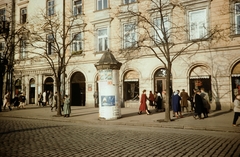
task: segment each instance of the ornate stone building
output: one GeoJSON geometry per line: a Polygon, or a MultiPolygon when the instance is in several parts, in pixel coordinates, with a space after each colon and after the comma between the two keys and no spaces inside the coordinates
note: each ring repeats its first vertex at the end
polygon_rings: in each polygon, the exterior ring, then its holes
{"type": "MultiPolygon", "coordinates": [[[[231,109],[235,93],[240,93],[240,54],[239,50],[240,46],[240,1],[234,0],[161,0],[161,2],[167,6],[162,11],[167,14],[161,19],[158,12],[154,9],[154,5],[159,4],[160,0],[149,0],[145,1],[137,0],[68,0],[65,7],[66,18],[75,18],[76,29],[72,28],[69,33],[68,41],[72,41],[67,50],[67,56],[75,53],[71,58],[66,68],[65,82],[66,84],[66,92],[70,95],[72,105],[78,105],[91,107],[95,106],[93,95],[95,91],[98,91],[98,78],[97,71],[94,65],[100,59],[104,52],[110,50],[117,60],[122,63],[119,76],[120,84],[119,93],[120,91],[122,107],[139,107],[139,102],[138,97],[143,89],[161,92],[166,89],[166,72],[164,64],[150,50],[146,51],[144,48],[132,50],[132,47],[138,47],[139,41],[144,38],[141,31],[145,31],[140,23],[142,19],[132,14],[132,10],[142,15],[146,14],[147,20],[156,26],[161,26],[163,20],[165,24],[164,28],[171,30],[171,28],[181,27],[182,31],[176,33],[179,35],[174,35],[174,31],[168,32],[170,37],[170,41],[179,40],[178,44],[181,45],[172,50],[172,53],[178,53],[182,45],[189,45],[195,43],[176,58],[172,64],[171,77],[172,90],[178,90],[185,89],[191,96],[193,88],[199,88],[204,87],[210,96],[212,108],[231,109]],[[76,38],[72,38],[75,33],[80,35],[76,38]],[[208,37],[209,34],[214,34],[213,38],[208,37]],[[82,28],[83,31],[79,32],[78,28],[82,28]],[[207,40],[202,40],[205,36],[207,40]]],[[[19,48],[15,50],[15,55],[16,63],[14,67],[14,92],[22,91],[26,93],[28,103],[37,103],[37,95],[46,90],[56,92],[56,86],[52,71],[45,59],[33,54],[36,50],[32,48],[27,36],[22,38],[19,44],[19,48]]],[[[47,0],[43,1],[35,0],[16,0],[16,27],[30,27],[39,28],[37,24],[31,21],[43,23],[47,21],[33,18],[42,11],[46,13],[46,16],[61,16],[64,9],[62,0],[47,0]]],[[[163,37],[160,29],[148,29],[154,40],[163,37]]],[[[57,59],[51,49],[51,42],[46,42],[45,48],[49,55],[53,54],[53,60],[57,59]]],[[[5,6],[0,4],[0,13],[5,6]]],[[[144,43],[152,43],[146,40],[144,43]]],[[[164,56],[158,55],[164,60],[164,56]]],[[[158,50],[157,54],[162,54],[158,50]]],[[[42,49],[37,52],[41,53],[42,49]]]]}

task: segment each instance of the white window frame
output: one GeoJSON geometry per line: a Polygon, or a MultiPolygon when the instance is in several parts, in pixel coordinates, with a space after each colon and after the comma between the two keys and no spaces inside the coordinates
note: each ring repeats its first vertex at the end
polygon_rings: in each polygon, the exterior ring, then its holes
{"type": "Polygon", "coordinates": [[[27,45],[26,44],[26,40],[25,39],[21,39],[20,42],[20,57],[21,59],[26,58],[26,49],[27,45]]]}
{"type": "MultiPolygon", "coordinates": [[[[155,29],[154,30],[154,38],[155,42],[160,43],[165,42],[164,38],[163,40],[164,34],[163,36],[164,30],[162,30],[161,22],[161,18],[159,17],[156,18],[154,18],[153,21],[155,29]]],[[[165,35],[169,36],[169,34],[170,28],[169,17],[163,17],[164,27],[165,27],[165,31],[167,34],[165,35]]]]}
{"type": "Polygon", "coordinates": [[[207,9],[202,9],[200,10],[190,11],[188,15],[189,17],[189,39],[191,40],[200,39],[206,37],[207,33],[208,24],[207,23],[207,9]],[[195,15],[198,14],[200,15],[195,15]]]}
{"type": "Polygon", "coordinates": [[[0,11],[0,21],[5,21],[6,19],[6,12],[5,8],[1,8],[0,11]]]}
{"type": "Polygon", "coordinates": [[[73,39],[72,44],[72,53],[80,52],[83,51],[83,37],[81,32],[77,33],[73,33],[72,36],[73,39]]]}
{"type": "Polygon", "coordinates": [[[134,3],[138,0],[123,0],[123,4],[127,4],[134,3]]]}
{"type": "Polygon", "coordinates": [[[82,6],[83,8],[82,1],[83,0],[74,0],[72,1],[73,7],[73,14],[74,16],[82,14],[82,8],[83,10],[82,6]]]}
{"type": "Polygon", "coordinates": [[[137,41],[137,25],[134,23],[125,23],[127,24],[123,24],[123,47],[124,49],[134,47],[138,46],[136,45],[137,41]],[[128,26],[129,26],[130,30],[126,30],[128,26]]]}
{"type": "Polygon", "coordinates": [[[47,55],[52,55],[54,52],[54,38],[53,34],[48,34],[47,37],[47,55]]]}
{"type": "Polygon", "coordinates": [[[54,15],[54,0],[48,0],[47,3],[47,12],[48,16],[50,16],[54,15]]]}
{"type": "Polygon", "coordinates": [[[20,20],[21,24],[23,24],[27,22],[27,8],[25,7],[23,8],[21,8],[20,11],[20,20]]]}
{"type": "Polygon", "coordinates": [[[109,8],[108,7],[108,0],[96,0],[97,6],[97,10],[101,10],[109,8]]]}
{"type": "Polygon", "coordinates": [[[106,51],[109,47],[109,41],[108,32],[108,28],[104,27],[106,28],[101,28],[97,29],[97,50],[100,51],[106,51]]]}
{"type": "Polygon", "coordinates": [[[240,3],[235,3],[234,6],[235,20],[235,34],[240,34],[240,3]],[[238,5],[238,9],[237,7],[238,5]]]}

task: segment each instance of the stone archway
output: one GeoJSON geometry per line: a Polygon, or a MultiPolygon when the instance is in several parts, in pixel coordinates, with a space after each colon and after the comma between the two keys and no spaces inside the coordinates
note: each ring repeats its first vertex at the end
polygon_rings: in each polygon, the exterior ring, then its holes
{"type": "Polygon", "coordinates": [[[239,62],[235,64],[232,70],[231,75],[232,92],[232,101],[234,101],[236,95],[239,94],[240,94],[240,62],[239,62]]]}
{"type": "Polygon", "coordinates": [[[209,73],[209,69],[205,66],[196,66],[193,68],[192,69],[190,73],[189,81],[190,85],[190,95],[191,95],[195,94],[193,93],[193,89],[199,89],[204,88],[205,92],[207,92],[209,94],[210,102],[212,99],[211,82],[211,75],[209,73]]]}
{"type": "Polygon", "coordinates": [[[79,72],[76,72],[72,75],[70,85],[71,83],[71,94],[70,92],[71,104],[73,106],[85,106],[86,100],[86,88],[85,75],[84,77],[83,73],[79,72]]]}

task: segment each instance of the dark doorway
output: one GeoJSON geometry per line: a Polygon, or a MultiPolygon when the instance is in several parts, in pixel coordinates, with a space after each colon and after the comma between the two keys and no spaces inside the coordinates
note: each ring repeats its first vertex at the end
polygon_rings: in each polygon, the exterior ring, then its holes
{"type": "Polygon", "coordinates": [[[33,79],[30,80],[30,84],[29,97],[29,102],[30,104],[34,104],[35,102],[35,80],[33,79]]]}
{"type": "Polygon", "coordinates": [[[78,72],[74,73],[71,79],[71,105],[74,106],[85,106],[86,100],[85,101],[86,89],[85,78],[83,74],[81,72],[78,72]]]}
{"type": "Polygon", "coordinates": [[[49,78],[46,78],[44,85],[44,91],[52,91],[53,93],[53,84],[54,80],[50,77],[47,77],[49,78]]]}

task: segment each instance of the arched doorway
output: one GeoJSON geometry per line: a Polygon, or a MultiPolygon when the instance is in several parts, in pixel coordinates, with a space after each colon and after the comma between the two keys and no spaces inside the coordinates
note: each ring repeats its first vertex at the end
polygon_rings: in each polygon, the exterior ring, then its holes
{"type": "Polygon", "coordinates": [[[33,78],[30,80],[29,87],[30,85],[29,90],[29,102],[30,104],[34,104],[35,102],[35,80],[33,78]]]}
{"type": "Polygon", "coordinates": [[[231,74],[232,72],[231,76],[232,90],[232,101],[234,101],[236,95],[239,94],[240,94],[240,62],[238,62],[233,68],[231,74]]]}
{"type": "Polygon", "coordinates": [[[45,79],[44,86],[44,91],[52,91],[53,93],[53,84],[54,80],[50,77],[48,77],[45,79]]]}
{"type": "Polygon", "coordinates": [[[18,78],[15,82],[15,95],[19,95],[21,93],[22,89],[21,85],[22,86],[21,80],[19,79],[18,78]]]}
{"type": "Polygon", "coordinates": [[[209,95],[210,102],[212,99],[211,82],[211,75],[209,73],[209,69],[207,67],[203,66],[197,66],[193,68],[190,73],[190,78],[189,76],[190,80],[189,79],[190,87],[190,95],[193,95],[193,89],[199,89],[204,88],[205,92],[207,92],[209,95]]]}
{"type": "MultiPolygon", "coordinates": [[[[154,75],[154,88],[155,92],[163,93],[162,92],[164,89],[165,91],[167,87],[166,86],[166,75],[167,73],[165,69],[163,68],[161,68],[157,70],[154,75]]],[[[172,94],[172,80],[170,80],[170,97],[172,94]]]]}
{"type": "Polygon", "coordinates": [[[136,71],[132,70],[130,71],[128,71],[124,76],[123,91],[123,95],[124,101],[133,100],[137,100],[139,99],[138,95],[139,97],[139,75],[136,71]]]}
{"type": "Polygon", "coordinates": [[[71,78],[71,105],[74,106],[85,106],[85,100],[86,90],[85,77],[81,72],[77,72],[73,74],[71,78]]]}

